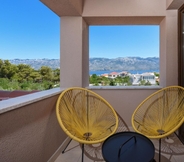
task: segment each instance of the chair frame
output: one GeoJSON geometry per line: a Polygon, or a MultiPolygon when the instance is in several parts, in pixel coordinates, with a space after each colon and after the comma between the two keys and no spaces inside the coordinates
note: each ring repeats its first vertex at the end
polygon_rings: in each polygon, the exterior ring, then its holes
{"type": "MultiPolygon", "coordinates": [[[[112,106],[101,96],[94,92],[85,88],[77,87],[72,87],[65,90],[59,95],[56,105],[56,113],[57,119],[59,123],[59,124],[63,130],[71,139],[62,152],[63,154],[65,151],[65,150],[68,146],[72,139],[82,144],[82,162],[83,160],[84,148],[84,144],[92,144],[99,143],[103,142],[107,138],[116,132],[116,131],[118,127],[118,117],[116,112],[112,106]],[[91,95],[92,97],[96,97],[96,99],[100,99],[108,108],[110,108],[111,111],[115,119],[115,125],[113,125],[113,129],[109,135],[100,139],[98,139],[94,141],[90,141],[82,139],[81,139],[70,133],[63,123],[62,118],[61,120],[59,109],[60,111],[60,101],[65,94],[66,93],[73,90],[85,91],[88,94],[88,93],[93,95],[91,95]]],[[[88,97],[90,97],[91,96],[89,95],[85,95],[88,97]]],[[[88,136],[88,134],[85,135],[88,136]]]]}
{"type": "MultiPolygon", "coordinates": [[[[169,86],[164,88],[163,88],[157,91],[149,96],[144,100],[140,103],[133,113],[131,120],[133,129],[138,133],[142,134],[146,136],[151,139],[159,139],[159,162],[160,162],[161,156],[161,139],[165,137],[168,137],[170,134],[175,133],[176,130],[183,124],[184,120],[184,116],[183,114],[183,118],[181,118],[180,122],[178,122],[176,126],[172,129],[166,132],[166,133],[161,130],[160,134],[156,136],[157,135],[147,135],[140,131],[139,132],[139,128],[137,128],[135,124],[136,122],[140,124],[138,121],[135,121],[135,117],[137,112],[143,104],[153,97],[154,96],[162,92],[163,90],[163,92],[168,90],[169,89],[180,89],[182,91],[182,95],[184,92],[184,88],[180,86],[169,86]]],[[[180,105],[182,108],[181,113],[184,114],[184,107],[183,104],[184,103],[181,99],[181,105],[180,105]]],[[[157,130],[158,132],[160,131],[158,130],[157,130]]],[[[157,102],[156,100],[155,102],[157,102]]]]}

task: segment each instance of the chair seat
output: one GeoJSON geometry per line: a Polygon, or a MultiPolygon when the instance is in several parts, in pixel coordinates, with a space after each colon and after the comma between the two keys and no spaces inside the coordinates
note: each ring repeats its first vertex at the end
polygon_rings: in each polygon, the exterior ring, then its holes
{"type": "Polygon", "coordinates": [[[92,91],[88,90],[88,89],[76,87],[71,87],[73,88],[66,89],[59,97],[57,101],[56,110],[57,118],[61,127],[68,136],[77,141],[81,143],[88,144],[99,143],[103,141],[115,132],[118,126],[118,117],[115,111],[111,105],[104,99],[100,96],[92,91]]]}
{"type": "Polygon", "coordinates": [[[163,88],[160,90],[154,93],[148,97],[137,107],[132,116],[132,125],[135,131],[143,134],[150,138],[161,138],[165,137],[169,135],[178,129],[182,124],[184,120],[184,88],[179,86],[168,86],[170,87],[163,88]]]}

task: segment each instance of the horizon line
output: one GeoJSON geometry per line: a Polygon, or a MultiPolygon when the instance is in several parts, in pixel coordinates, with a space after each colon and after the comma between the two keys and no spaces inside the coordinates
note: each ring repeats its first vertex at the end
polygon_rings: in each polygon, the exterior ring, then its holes
{"type": "MultiPolygon", "coordinates": [[[[139,58],[160,58],[156,56],[148,57],[133,56],[127,56],[123,57],[116,57],[112,58],[104,57],[89,57],[90,60],[91,58],[94,59],[102,59],[100,58],[106,59],[110,59],[125,58],[136,58],[134,57],[139,58]]],[[[37,60],[41,60],[45,59],[46,60],[54,60],[52,59],[57,60],[61,58],[17,58],[5,59],[1,59],[0,57],[0,60],[31,60],[36,59],[37,60]]]]}

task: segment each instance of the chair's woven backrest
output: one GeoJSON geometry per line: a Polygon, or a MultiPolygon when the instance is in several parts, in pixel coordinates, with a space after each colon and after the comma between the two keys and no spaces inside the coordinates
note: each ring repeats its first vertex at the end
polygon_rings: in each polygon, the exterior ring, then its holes
{"type": "Polygon", "coordinates": [[[170,87],[163,88],[160,90],[154,93],[148,97],[137,107],[132,116],[132,125],[134,129],[138,132],[143,134],[150,138],[160,138],[165,137],[172,133],[179,128],[184,121],[184,88],[179,86],[168,86],[170,87]]]}
{"type": "Polygon", "coordinates": [[[115,111],[112,107],[107,101],[97,94],[91,91],[84,88],[74,87],[66,90],[62,92],[57,101],[56,110],[57,118],[60,125],[66,134],[73,139],[81,143],[91,144],[94,143],[98,143],[103,141],[108,137],[113,134],[116,130],[118,125],[118,119],[117,115],[115,111]]]}

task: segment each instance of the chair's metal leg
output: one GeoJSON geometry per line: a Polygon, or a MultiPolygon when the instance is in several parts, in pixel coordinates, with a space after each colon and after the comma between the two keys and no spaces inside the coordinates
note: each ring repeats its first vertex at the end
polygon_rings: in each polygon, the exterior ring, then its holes
{"type": "Polygon", "coordinates": [[[82,162],[83,162],[84,154],[84,144],[82,144],[82,162]]]}
{"type": "Polygon", "coordinates": [[[70,140],[64,149],[63,149],[62,153],[64,153],[69,144],[71,143],[72,139],[70,139],[70,140]]]}
{"type": "Polygon", "coordinates": [[[161,158],[161,137],[159,140],[159,162],[160,162],[161,158]]]}

